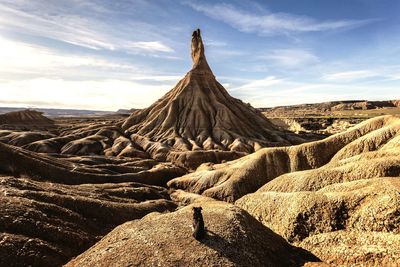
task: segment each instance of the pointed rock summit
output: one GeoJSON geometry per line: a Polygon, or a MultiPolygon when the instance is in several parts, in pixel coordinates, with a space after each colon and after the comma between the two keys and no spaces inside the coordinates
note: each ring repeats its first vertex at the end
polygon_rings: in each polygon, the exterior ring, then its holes
{"type": "Polygon", "coordinates": [[[211,70],[206,60],[205,56],[204,47],[200,33],[200,29],[195,30],[192,35],[191,50],[191,54],[193,62],[193,66],[191,72],[194,73],[194,72],[199,73],[208,73],[212,75],[213,75],[211,70]]]}
{"type": "Polygon", "coordinates": [[[254,108],[230,96],[226,90],[215,78],[206,60],[204,47],[199,28],[192,33],[191,52],[193,67],[175,87],[160,99],[149,107],[133,113],[124,123],[122,127],[135,143],[151,154],[167,153],[173,151],[219,150],[228,151],[236,151],[250,153],[262,147],[287,145],[291,144],[285,138],[283,133],[276,130],[270,121],[254,108]]]}

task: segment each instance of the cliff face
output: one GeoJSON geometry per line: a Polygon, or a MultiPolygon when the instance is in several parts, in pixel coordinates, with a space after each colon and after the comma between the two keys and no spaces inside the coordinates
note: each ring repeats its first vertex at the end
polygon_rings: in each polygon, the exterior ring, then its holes
{"type": "Polygon", "coordinates": [[[206,60],[203,42],[200,34],[200,30],[196,30],[192,35],[191,54],[193,62],[193,67],[175,87],[150,107],[132,114],[124,123],[122,127],[131,135],[131,139],[145,147],[150,142],[155,142],[158,149],[181,151],[210,150],[215,149],[229,151],[239,151],[249,153],[266,146],[289,145],[290,143],[262,114],[250,106],[237,99],[231,97],[225,89],[216,79],[206,60]]]}

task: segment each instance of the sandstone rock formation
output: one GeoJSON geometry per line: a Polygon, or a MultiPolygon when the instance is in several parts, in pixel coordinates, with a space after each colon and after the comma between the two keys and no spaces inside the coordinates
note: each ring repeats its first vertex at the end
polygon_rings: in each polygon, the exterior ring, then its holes
{"type": "Polygon", "coordinates": [[[289,147],[271,148],[266,148],[234,161],[222,164],[200,167],[194,172],[167,182],[170,187],[200,194],[218,199],[232,202],[247,194],[255,191],[266,183],[269,190],[281,191],[285,188],[291,188],[298,191],[303,190],[317,190],[327,185],[344,181],[385,176],[400,176],[398,143],[399,141],[400,118],[395,116],[382,116],[364,122],[342,133],[334,135],[323,140],[289,147]],[[310,170],[303,172],[295,171],[310,170]]]}
{"type": "Polygon", "coordinates": [[[149,213],[155,211],[161,212],[175,209],[176,205],[169,199],[166,189],[137,183],[107,184],[95,185],[91,184],[77,185],[66,185],[48,182],[40,182],[25,178],[18,178],[2,175],[0,179],[0,266],[59,266],[91,246],[114,227],[126,221],[140,218],[149,213]]]}
{"type": "Polygon", "coordinates": [[[391,264],[396,265],[400,264],[400,177],[385,177],[381,178],[366,179],[330,185],[316,191],[284,192],[269,191],[267,186],[260,189],[255,193],[247,195],[236,201],[236,205],[246,210],[265,225],[292,242],[314,253],[326,262],[336,264],[355,264],[359,262],[384,266],[391,264]]]}
{"type": "Polygon", "coordinates": [[[400,257],[399,253],[400,249],[400,234],[395,234],[382,232],[356,231],[340,230],[338,231],[315,235],[305,239],[299,245],[304,248],[311,250],[319,257],[332,266],[398,266],[400,257]]]}
{"type": "Polygon", "coordinates": [[[134,158],[133,150],[129,151],[125,145],[121,157],[114,157],[112,150],[116,139],[123,142],[120,128],[97,121],[91,122],[80,118],[81,124],[56,128],[53,133],[46,131],[0,130],[0,211],[2,215],[0,219],[0,266],[60,266],[92,245],[117,225],[129,220],[140,218],[153,211],[172,211],[177,206],[170,200],[166,189],[151,184],[164,185],[172,178],[186,174],[185,170],[170,163],[161,163],[151,159],[134,158]],[[105,154],[112,152],[110,158],[105,154]],[[41,153],[33,152],[27,149],[35,150],[41,153]],[[128,152],[130,157],[124,157],[128,152]]]}
{"type": "Polygon", "coordinates": [[[165,185],[170,179],[184,174],[186,171],[169,163],[161,163],[155,162],[151,166],[142,161],[137,161],[138,167],[133,162],[133,166],[122,165],[130,162],[130,160],[123,160],[105,159],[101,157],[96,157],[91,160],[98,164],[95,166],[86,166],[86,164],[81,164],[77,162],[73,163],[63,159],[59,159],[20,148],[0,143],[0,172],[10,174],[16,176],[27,176],[36,179],[44,180],[67,184],[98,183],[108,183],[137,182],[155,185],[165,185]],[[104,165],[99,165],[103,161],[111,162],[110,166],[104,165]]]}
{"type": "Polygon", "coordinates": [[[312,137],[314,137],[315,141],[322,139],[320,136],[322,135],[325,137],[338,133],[345,131],[368,118],[341,118],[329,117],[325,118],[317,117],[303,117],[301,118],[270,118],[271,122],[280,129],[287,130],[300,134],[304,137],[305,134],[309,135],[311,140],[312,137]]]}
{"type": "Polygon", "coordinates": [[[66,266],[192,266],[300,266],[307,261],[319,261],[316,257],[304,250],[291,246],[282,238],[264,226],[244,211],[232,205],[226,203],[214,201],[202,201],[171,213],[166,214],[152,213],[142,219],[126,223],[116,228],[99,242],[78,257],[69,262],[66,266]],[[193,238],[191,234],[192,207],[202,205],[204,219],[207,229],[206,237],[200,242],[193,238]]]}
{"type": "MultiPolygon", "coordinates": [[[[344,132],[320,141],[289,147],[263,149],[243,158],[223,164],[200,166],[196,172],[171,180],[168,185],[205,196],[231,201],[248,212],[265,225],[292,243],[300,246],[314,253],[324,261],[335,265],[344,264],[373,264],[380,266],[400,264],[400,125],[400,118],[395,116],[382,116],[364,122],[344,132]],[[256,190],[254,194],[247,194],[256,190]]],[[[173,197],[184,202],[194,201],[196,196],[177,193],[173,197]]]]}
{"type": "Polygon", "coordinates": [[[384,232],[390,232],[394,234],[400,234],[400,216],[400,179],[396,177],[366,179],[330,185],[316,191],[286,192],[277,192],[263,188],[252,194],[247,195],[236,201],[236,205],[243,208],[266,225],[290,241],[300,241],[312,235],[340,230],[348,230],[384,232]]]}
{"type": "Polygon", "coordinates": [[[31,131],[16,131],[4,130],[0,130],[0,142],[1,142],[16,146],[24,146],[31,143],[35,142],[39,140],[47,139],[55,137],[55,135],[47,132],[31,131]]]}
{"type": "Polygon", "coordinates": [[[168,151],[184,151],[215,150],[236,151],[249,153],[266,146],[291,145],[290,135],[279,131],[257,110],[237,99],[231,97],[221,84],[217,81],[208,64],[204,52],[204,46],[200,34],[200,30],[193,32],[192,41],[192,51],[193,67],[175,87],[155,103],[146,109],[135,112],[121,125],[131,137],[131,140],[155,158],[166,159],[168,151]]]}

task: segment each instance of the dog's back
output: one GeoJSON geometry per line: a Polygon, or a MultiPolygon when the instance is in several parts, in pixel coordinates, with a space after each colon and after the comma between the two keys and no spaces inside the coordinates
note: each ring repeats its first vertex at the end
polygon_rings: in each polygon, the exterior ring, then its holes
{"type": "Polygon", "coordinates": [[[198,240],[202,239],[205,235],[205,231],[204,222],[201,211],[203,209],[200,207],[193,207],[193,237],[198,240]]]}

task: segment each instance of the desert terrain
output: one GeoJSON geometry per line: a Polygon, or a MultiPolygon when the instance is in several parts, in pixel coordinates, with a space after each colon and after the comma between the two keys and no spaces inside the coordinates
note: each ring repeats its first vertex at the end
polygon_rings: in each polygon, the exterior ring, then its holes
{"type": "Polygon", "coordinates": [[[106,114],[95,114],[50,116],[34,110],[13,111],[0,115],[0,266],[304,266],[399,266],[400,259],[400,100],[380,101],[344,101],[284,107],[257,109],[231,96],[215,77],[207,61],[200,30],[195,30],[191,40],[192,68],[168,93],[147,108],[106,114]],[[192,237],[192,207],[203,208],[206,236],[200,241],[192,237]]]}
{"type": "Polygon", "coordinates": [[[367,119],[384,115],[400,115],[400,100],[379,101],[357,100],[348,100],[346,101],[336,101],[319,103],[288,106],[269,108],[260,108],[259,110],[279,128],[289,130],[298,133],[312,133],[316,134],[329,135],[341,132],[367,119]]]}

